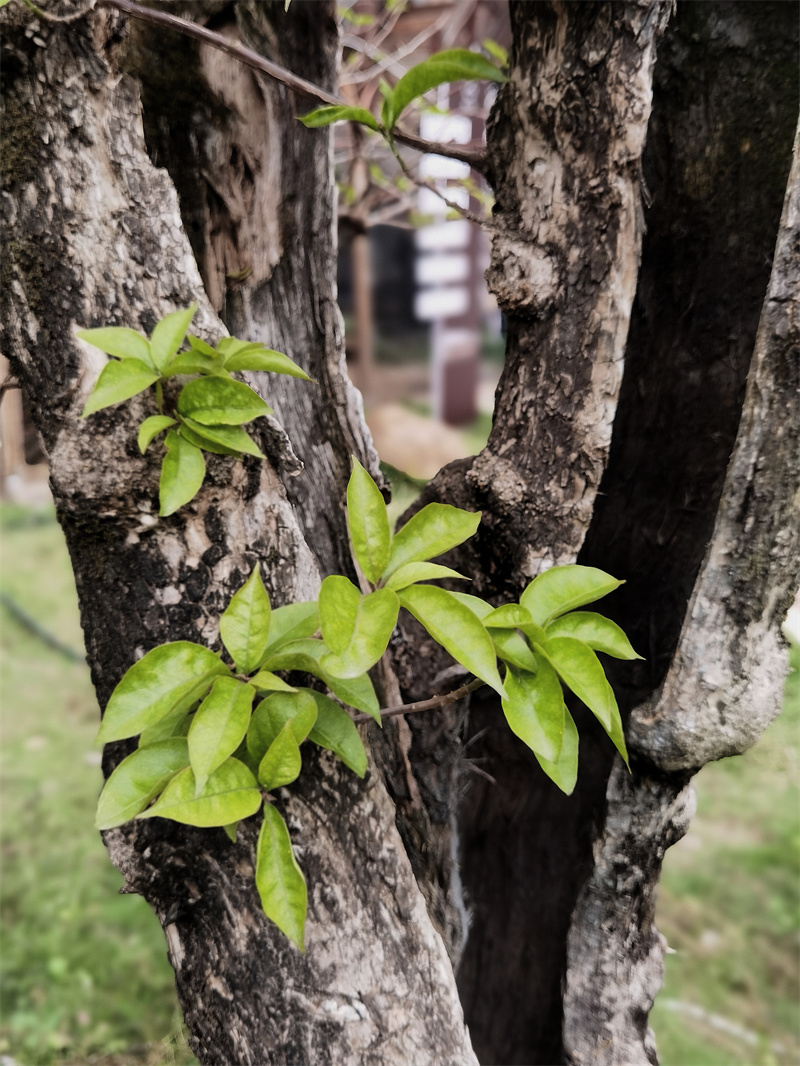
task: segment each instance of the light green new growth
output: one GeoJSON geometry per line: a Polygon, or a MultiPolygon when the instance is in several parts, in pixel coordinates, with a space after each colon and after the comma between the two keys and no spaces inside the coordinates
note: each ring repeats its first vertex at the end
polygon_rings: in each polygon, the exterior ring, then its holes
{"type": "Polygon", "coordinates": [[[451,49],[437,53],[409,69],[399,80],[393,89],[383,80],[379,86],[383,100],[380,120],[362,106],[330,105],[319,107],[299,118],[308,128],[319,128],[341,121],[352,121],[381,134],[391,145],[398,120],[409,105],[430,90],[446,83],[458,81],[483,80],[502,82],[507,80],[506,75],[483,54],[465,49],[451,49]]]}
{"type": "MultiPolygon", "coordinates": [[[[462,576],[432,561],[476,533],[481,515],[437,503],[424,507],[393,536],[383,495],[365,468],[355,458],[347,493],[347,519],[354,561],[365,580],[361,589],[345,576],[331,575],[323,581],[317,601],[272,608],[257,563],[220,618],[220,636],[230,662],[201,645],[179,640],[153,649],[127,671],[109,699],[99,736],[104,742],[141,735],[138,750],[120,763],[107,782],[98,803],[97,828],[111,829],[133,818],[163,817],[201,827],[220,827],[236,842],[236,823],[264,808],[257,848],[255,879],[265,913],[302,951],[307,891],[284,820],[274,805],[273,791],[295,782],[302,769],[302,747],[307,741],[331,752],[362,778],[367,771],[367,753],[347,706],[382,721],[369,670],[380,660],[391,640],[401,604],[456,661],[498,692],[509,727],[533,752],[545,773],[567,794],[576,786],[579,736],[564,701],[564,685],[590,708],[627,762],[621,718],[596,650],[624,659],[638,658],[620,627],[595,613],[572,610],[606,595],[621,583],[594,567],[565,566],[546,571],[527,586],[519,603],[494,608],[477,596],[451,592],[425,581],[462,576]],[[293,688],[277,673],[300,670],[322,680],[331,696],[310,688],[293,688]]],[[[102,341],[142,353],[140,342],[127,335],[102,341]]],[[[166,333],[162,360],[174,358],[175,335],[166,333]]]]}
{"type": "Polygon", "coordinates": [[[192,500],[202,485],[206,471],[203,451],[241,459],[244,455],[265,458],[243,426],[273,411],[252,388],[230,376],[238,371],[267,371],[312,380],[292,359],[259,343],[246,342],[228,336],[214,347],[186,332],[197,309],[196,305],[170,313],[157,324],[149,338],[127,327],[108,327],[79,331],[76,336],[112,357],[100,374],[82,412],[82,418],[129,399],[153,387],[158,414],[147,416],[139,426],[138,446],[142,455],[162,432],[167,431],[160,481],[160,516],[167,517],[192,500]],[[166,411],[165,386],[171,378],[194,376],[181,387],[175,406],[166,411]],[[189,350],[179,351],[186,341],[189,350]]]}

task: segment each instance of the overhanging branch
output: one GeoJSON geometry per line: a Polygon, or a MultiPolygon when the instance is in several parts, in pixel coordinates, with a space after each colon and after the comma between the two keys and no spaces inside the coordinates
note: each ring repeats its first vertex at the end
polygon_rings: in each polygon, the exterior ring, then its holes
{"type": "MultiPolygon", "coordinates": [[[[338,96],[328,92],[246,47],[202,26],[168,13],[143,7],[129,0],[98,0],[98,6],[115,9],[137,19],[174,30],[211,46],[283,84],[299,97],[321,106],[347,106],[347,102],[338,96]]],[[[484,173],[487,166],[485,149],[426,140],[414,134],[395,128],[393,134],[395,140],[423,153],[437,154],[464,162],[480,173],[484,173]]]]}

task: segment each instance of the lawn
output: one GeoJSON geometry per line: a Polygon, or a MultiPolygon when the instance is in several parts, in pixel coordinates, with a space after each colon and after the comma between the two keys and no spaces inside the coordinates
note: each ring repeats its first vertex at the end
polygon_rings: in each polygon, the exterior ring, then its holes
{"type": "MultiPolygon", "coordinates": [[[[186,1049],[164,938],[157,922],[141,897],[117,894],[122,882],[93,827],[95,802],[102,783],[98,751],[92,746],[99,718],[86,663],[71,661],[27,630],[3,605],[0,644],[2,648],[2,819],[0,827],[2,866],[2,983],[0,995],[0,1051],[24,1066],[62,1061],[151,1066],[194,1062],[186,1049]]],[[[82,647],[76,596],[66,546],[52,510],[28,511],[5,504],[0,512],[2,539],[2,591],[63,644],[80,651],[82,647]]]]}
{"type": "MultiPolygon", "coordinates": [[[[2,991],[0,995],[0,1052],[22,1066],[61,1062],[121,1066],[189,1063],[162,932],[141,898],[117,894],[121,881],[92,826],[95,800],[101,785],[98,751],[93,747],[98,713],[86,666],[47,646],[2,605],[2,824],[2,991]]],[[[687,838],[668,853],[658,909],[658,924],[676,953],[668,957],[665,989],[651,1017],[664,1066],[762,1066],[800,1063],[798,1028],[800,813],[798,806],[798,729],[800,725],[800,674],[788,686],[784,713],[750,754],[706,767],[696,780],[700,810],[687,838]]],[[[63,645],[81,651],[81,634],[69,560],[52,510],[27,510],[4,504],[0,510],[2,565],[0,588],[63,645]]]]}
{"type": "Polygon", "coordinates": [[[657,924],[675,952],[667,957],[665,984],[651,1017],[663,1066],[767,1066],[800,1063],[800,672],[800,646],[792,649],[793,674],[788,678],[783,712],[749,753],[706,766],[695,779],[699,810],[687,836],[667,853],[657,909],[657,924]]]}

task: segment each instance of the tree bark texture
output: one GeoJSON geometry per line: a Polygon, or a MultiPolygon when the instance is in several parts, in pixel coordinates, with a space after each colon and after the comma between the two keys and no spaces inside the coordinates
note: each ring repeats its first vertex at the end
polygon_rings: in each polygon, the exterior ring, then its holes
{"type": "MultiPolygon", "coordinates": [[[[474,1063],[451,964],[459,964],[459,989],[478,1058],[487,1063],[655,1063],[646,1017],[660,979],[661,944],[651,922],[663,851],[685,831],[693,806],[690,777],[704,762],[748,747],[775,713],[783,666],[775,624],[798,580],[796,530],[797,404],[797,206],[787,205],[767,304],[756,336],[783,199],[796,114],[796,23],[790,4],[682,4],[665,32],[672,4],[655,0],[605,3],[512,2],[512,67],[489,126],[489,149],[497,200],[490,282],[507,317],[508,348],[491,438],[482,455],[445,468],[422,496],[484,512],[480,533],[453,561],[487,600],[506,601],[547,565],[580,560],[628,579],[607,607],[648,660],[612,673],[628,728],[634,774],[625,773],[593,718],[575,707],[581,738],[579,788],[562,797],[505,725],[497,699],[478,693],[470,704],[386,725],[363,783],[321,754],[280,800],[309,883],[308,954],[300,957],[263,917],[251,878],[256,826],[244,825],[235,847],[221,831],[192,830],[158,818],[105,834],[113,860],[163,923],[194,1050],[203,1063],[474,1063]]],[[[72,26],[43,24],[19,4],[5,8],[3,345],[27,393],[50,456],[52,487],[75,567],[89,657],[101,706],[134,658],[169,638],[217,645],[217,615],[258,559],[274,604],[314,596],[325,573],[351,573],[343,504],[351,452],[378,474],[358,395],[347,381],[335,287],[335,209],[328,134],[302,128],[291,93],[203,45],[142,28],[100,10],[72,26]],[[157,465],[136,452],[130,404],[77,421],[98,369],[74,329],[110,323],[144,328],[194,298],[201,304],[194,331],[210,339],[225,331],[287,351],[319,384],[251,375],[278,415],[262,432],[268,463],[211,458],[206,486],[191,504],[167,520],[157,518],[157,465]]],[[[331,3],[208,0],[169,8],[236,38],[328,90],[336,86],[335,10],[331,3]]],[[[393,669],[380,674],[386,700],[428,697],[450,664],[407,619],[392,641],[393,669]]],[[[125,742],[106,749],[106,773],[130,748],[125,742]]]]}
{"type": "MultiPolygon", "coordinates": [[[[166,311],[199,300],[196,332],[210,339],[225,331],[203,289],[168,174],[154,167],[145,150],[136,81],[116,68],[128,49],[127,28],[117,16],[99,11],[77,25],[44,25],[23,8],[4,12],[6,34],[3,162],[5,169],[4,345],[29,396],[49,452],[52,488],[75,568],[88,653],[101,706],[134,658],[167,639],[191,639],[217,647],[217,615],[258,559],[274,604],[315,596],[320,577],[346,544],[340,485],[321,488],[316,504],[327,526],[316,534],[325,549],[318,558],[278,475],[299,468],[278,425],[266,431],[262,442],[272,461],[237,465],[211,459],[208,480],[195,500],[170,519],[158,519],[156,465],[137,456],[131,404],[79,421],[77,415],[98,371],[75,328],[119,323],[148,330],[166,311]]],[[[280,800],[309,881],[308,951],[301,957],[263,916],[253,881],[254,825],[244,826],[235,846],[218,830],[200,831],[161,820],[130,825],[105,834],[111,856],[125,877],[125,890],[143,894],[163,924],[192,1048],[208,1064],[474,1062],[446,950],[431,923],[395,826],[393,806],[373,766],[363,784],[323,755],[307,765],[302,786],[280,800]]],[[[333,397],[310,391],[312,413],[298,439],[322,455],[316,477],[330,452],[342,477],[351,449],[369,463],[368,438],[353,391],[346,383],[334,290],[335,258],[328,138],[296,126],[305,174],[264,207],[283,225],[282,240],[252,269],[276,274],[290,248],[295,277],[284,276],[259,326],[258,338],[276,345],[297,333],[305,364],[318,379],[338,376],[333,397]]],[[[295,1],[279,32],[329,82],[335,67],[336,41],[332,6],[295,1]]],[[[284,4],[240,6],[267,33],[284,4]]],[[[123,742],[106,748],[106,773],[131,747],[123,742]]],[[[227,116],[223,77],[214,102],[227,116]]]]}
{"type": "Polygon", "coordinates": [[[727,473],[714,532],[693,591],[675,656],[663,686],[631,714],[628,736],[631,755],[647,772],[627,776],[617,763],[609,781],[605,830],[595,846],[595,867],[578,900],[570,929],[565,1010],[565,1041],[569,1062],[648,1064],[658,1062],[646,1019],[662,980],[662,943],[653,925],[654,894],[664,850],[685,832],[692,812],[692,786],[682,786],[686,776],[707,762],[749,749],[779,711],[786,665],[780,626],[800,579],[800,529],[797,519],[797,492],[800,486],[800,126],[768,292],[761,315],[737,440],[727,473]],[[621,965],[632,975],[622,991],[616,979],[621,965]]]}
{"type": "MultiPolygon", "coordinates": [[[[674,656],[690,597],[712,531],[737,428],[788,175],[796,115],[797,20],[784,4],[680,4],[658,48],[652,113],[643,163],[646,232],[629,336],[622,335],[625,366],[609,452],[601,424],[581,417],[591,400],[559,394],[560,373],[591,383],[594,351],[589,328],[584,324],[585,362],[574,359],[580,292],[564,322],[555,313],[508,321],[508,353],[490,445],[482,456],[443,470],[425,496],[482,508],[489,536],[451,563],[474,576],[488,598],[517,593],[529,576],[523,561],[567,541],[580,547],[576,561],[602,567],[628,581],[602,608],[627,629],[646,663],[607,664],[625,717],[656,693],[674,656]],[[507,467],[489,460],[492,453],[517,473],[544,477],[561,447],[562,482],[526,490],[493,520],[507,467]],[[586,511],[573,493],[575,466],[588,470],[586,511]],[[475,472],[497,470],[497,480],[476,492],[475,472]],[[561,420],[562,437],[544,432],[561,420]]],[[[495,699],[475,694],[454,764],[458,786],[461,883],[473,923],[457,976],[474,1045],[481,1060],[521,1063],[572,1061],[643,1061],[654,1053],[645,1018],[660,978],[660,949],[651,926],[654,893],[665,848],[685,831],[693,801],[686,782],[705,760],[745,749],[777,711],[785,666],[775,623],[797,586],[797,548],[787,544],[778,555],[786,569],[741,584],[738,594],[758,616],[768,605],[772,631],[743,658],[730,657],[707,702],[720,699],[723,718],[734,702],[722,689],[761,692],[743,711],[688,734],[676,724],[691,715],[690,689],[629,739],[638,773],[622,785],[607,741],[587,715],[580,716],[581,762],[577,792],[565,799],[543,780],[530,754],[504,728],[495,699]],[[670,765],[652,764],[638,737],[669,746],[676,730],[697,757],[670,765]],[[606,906],[603,930],[614,946],[607,955],[597,941],[596,918],[606,906]],[[610,858],[630,851],[630,859],[614,880],[610,858]],[[562,996],[567,973],[571,991],[586,980],[592,994],[562,996]],[[469,772],[471,760],[498,780],[494,785],[469,772]],[[586,882],[590,885],[577,912],[572,911],[586,882]],[[613,988],[614,1009],[601,988],[613,988]]],[[[502,219],[515,166],[527,173],[509,130],[536,122],[559,130],[542,89],[523,118],[508,115],[520,75],[512,72],[511,85],[501,92],[490,132],[502,219]]],[[[621,12],[612,6],[527,4],[511,10],[516,41],[537,24],[545,42],[578,39],[621,12]],[[586,23],[565,31],[559,19],[586,23]]],[[[782,466],[784,450],[768,468],[782,499],[769,500],[761,521],[773,531],[796,529],[796,466],[782,466]]],[[[443,765],[440,723],[413,722],[415,766],[443,765]]],[[[690,672],[696,686],[718,658],[709,648],[714,622],[695,646],[690,672]]],[[[742,615],[724,617],[723,645],[743,640],[742,615]]],[[[509,268],[499,235],[489,281],[509,268]]],[[[576,145],[586,144],[585,124],[567,127],[576,145]]],[[[599,242],[593,233],[582,246],[587,262],[599,242]]],[[[574,55],[565,57],[563,68],[583,73],[574,55]]],[[[786,381],[790,358],[772,367],[786,381]]],[[[592,219],[579,187],[580,218],[592,219]]],[[[548,66],[538,57],[537,86],[548,66]]],[[[791,375],[779,403],[791,396],[791,375]]]]}

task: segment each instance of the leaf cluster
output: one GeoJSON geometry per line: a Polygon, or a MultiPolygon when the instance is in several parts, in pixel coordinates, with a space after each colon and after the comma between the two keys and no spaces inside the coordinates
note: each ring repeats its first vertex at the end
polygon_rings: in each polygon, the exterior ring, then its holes
{"type": "Polygon", "coordinates": [[[138,446],[143,455],[155,439],[166,432],[160,479],[160,516],[169,516],[195,497],[206,474],[204,451],[241,458],[246,455],[265,457],[243,426],[273,411],[251,387],[231,376],[239,371],[267,371],[312,380],[291,358],[262,344],[225,337],[214,347],[187,332],[197,309],[195,304],[187,309],[175,311],[157,323],[149,339],[137,331],[126,327],[108,327],[78,331],[77,336],[112,357],[98,377],[82,413],[83,419],[104,408],[118,404],[152,388],[158,413],[145,417],[138,430],[138,446]],[[166,405],[164,385],[175,378],[182,382],[175,405],[166,405]],[[188,342],[187,350],[179,350],[188,342]]]}
{"type": "Polygon", "coordinates": [[[572,690],[595,714],[626,761],[627,756],[618,707],[596,652],[631,660],[638,657],[620,628],[599,614],[575,610],[609,593],[621,583],[598,569],[579,566],[553,567],[530,582],[518,602],[495,608],[478,597],[427,584],[434,579],[464,579],[456,571],[432,561],[474,535],[482,515],[439,503],[427,504],[393,535],[383,495],[365,468],[355,458],[347,492],[347,526],[361,588],[341,574],[325,577],[317,600],[272,608],[257,564],[219,619],[223,654],[184,640],[155,647],[127,671],[110,698],[98,737],[103,743],[139,736],[139,746],[111,774],[99,799],[97,826],[111,830],[133,818],[163,817],[200,827],[223,827],[235,841],[237,823],[264,808],[256,859],[256,883],[266,915],[302,950],[307,896],[304,877],[294,857],[288,830],[273,802],[273,791],[295,782],[302,769],[302,745],[308,742],[329,750],[360,777],[365,775],[368,757],[348,708],[362,711],[381,725],[381,713],[369,671],[386,651],[402,607],[460,664],[499,693],[509,727],[531,748],[545,773],[567,794],[573,790],[577,775],[578,735],[564,701],[563,686],[572,690]],[[308,674],[322,682],[328,693],[289,684],[283,675],[308,674]]]}
{"type": "Polygon", "coordinates": [[[436,53],[407,71],[392,89],[383,79],[379,86],[383,100],[379,118],[363,107],[340,105],[318,107],[299,119],[309,128],[319,128],[341,121],[352,121],[381,134],[391,145],[398,120],[409,105],[430,90],[448,82],[476,80],[503,82],[508,80],[502,70],[481,53],[463,49],[450,49],[436,53]]]}

